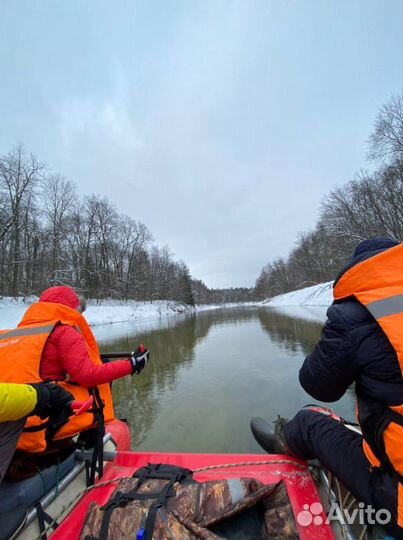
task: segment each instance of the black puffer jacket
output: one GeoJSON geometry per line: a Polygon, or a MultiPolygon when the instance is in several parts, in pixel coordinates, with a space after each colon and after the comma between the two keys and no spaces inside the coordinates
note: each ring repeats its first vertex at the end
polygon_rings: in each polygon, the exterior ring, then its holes
{"type": "MultiPolygon", "coordinates": [[[[312,353],[306,358],[299,374],[299,379],[302,386],[313,398],[326,402],[336,401],[342,396],[350,385],[355,382],[357,392],[390,405],[403,404],[403,380],[396,353],[382,330],[366,308],[353,298],[333,304],[328,310],[326,322],[319,342],[312,353]]],[[[363,242],[356,249],[352,259],[339,275],[337,280],[352,266],[398,244],[395,240],[380,238],[363,242]]]]}

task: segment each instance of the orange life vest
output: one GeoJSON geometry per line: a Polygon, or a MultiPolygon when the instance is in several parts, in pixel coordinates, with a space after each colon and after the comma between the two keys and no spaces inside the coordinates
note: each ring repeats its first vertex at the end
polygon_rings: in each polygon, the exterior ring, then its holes
{"type": "MultiPolygon", "coordinates": [[[[16,329],[0,331],[0,382],[25,383],[34,383],[42,381],[40,374],[40,363],[42,354],[46,341],[56,325],[61,324],[73,326],[81,333],[88,347],[89,355],[94,364],[101,364],[98,346],[94,336],[87,322],[79,312],[61,304],[39,302],[30,306],[16,329]]],[[[34,416],[28,418],[17,448],[24,451],[34,453],[44,451],[47,445],[46,436],[46,421],[34,416]]],[[[81,387],[67,379],[58,383],[73,395],[75,400],[86,401],[92,392],[98,393],[104,405],[103,412],[105,422],[114,420],[113,403],[109,384],[103,384],[94,389],[88,389],[81,387]]],[[[55,435],[53,439],[62,439],[72,437],[96,425],[94,413],[87,412],[78,416],[71,416],[69,420],[55,435]]]]}
{"type": "MultiPolygon", "coordinates": [[[[403,385],[403,244],[399,244],[352,267],[342,276],[335,286],[334,291],[334,299],[338,301],[354,296],[371,314],[380,326],[396,352],[402,376],[403,385]]],[[[403,523],[403,404],[389,406],[384,403],[378,403],[371,399],[364,396],[357,395],[357,413],[364,437],[363,448],[366,456],[372,467],[378,467],[383,466],[396,473],[400,481],[399,486],[399,526],[403,523]]]]}

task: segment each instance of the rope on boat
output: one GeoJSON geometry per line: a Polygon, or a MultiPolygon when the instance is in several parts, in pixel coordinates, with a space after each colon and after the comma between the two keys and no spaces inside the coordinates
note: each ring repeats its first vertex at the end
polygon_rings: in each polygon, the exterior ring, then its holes
{"type": "MultiPolygon", "coordinates": [[[[346,510],[349,511],[357,501],[353,495],[348,490],[344,498],[342,496],[342,491],[340,483],[337,477],[331,474],[331,481],[329,484],[330,491],[332,489],[332,485],[335,484],[336,489],[337,493],[338,504],[342,512],[346,510]],[[349,501],[350,497],[352,499],[349,501]]],[[[358,540],[368,540],[368,525],[362,525],[362,529],[359,535],[358,540]]],[[[344,527],[340,527],[342,534],[344,539],[346,539],[346,531],[344,527]]]]}
{"type": "Polygon", "coordinates": [[[357,540],[363,540],[367,538],[367,530],[368,528],[366,524],[363,528],[362,533],[361,532],[359,539],[357,540]]]}
{"type": "MultiPolygon", "coordinates": [[[[211,471],[217,469],[235,468],[249,466],[278,465],[292,465],[302,470],[300,471],[292,471],[286,474],[293,475],[300,475],[305,473],[309,470],[307,466],[288,459],[278,460],[270,460],[256,462],[252,461],[214,465],[192,470],[193,473],[197,473],[211,471]]],[[[47,537],[47,534],[68,510],[77,504],[82,497],[94,489],[105,487],[113,484],[122,480],[132,479],[132,476],[123,476],[95,484],[86,488],[75,497],[68,505],[64,506],[57,516],[53,518],[51,522],[45,527],[44,531],[37,536],[35,540],[42,540],[47,537]]]]}
{"type": "Polygon", "coordinates": [[[193,470],[193,473],[197,473],[217,469],[229,468],[250,466],[273,465],[282,464],[288,465],[292,465],[297,467],[306,471],[309,470],[307,466],[291,460],[283,459],[285,460],[275,460],[254,462],[254,461],[235,463],[223,464],[208,466],[201,468],[193,470]]]}

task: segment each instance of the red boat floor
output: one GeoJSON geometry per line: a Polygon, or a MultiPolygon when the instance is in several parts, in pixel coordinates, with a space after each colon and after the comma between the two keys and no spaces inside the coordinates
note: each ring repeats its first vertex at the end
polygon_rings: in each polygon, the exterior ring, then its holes
{"type": "MultiPolygon", "coordinates": [[[[265,483],[272,483],[283,479],[286,484],[288,493],[296,519],[300,512],[304,511],[305,522],[310,522],[310,514],[306,513],[311,504],[320,502],[319,494],[315,484],[307,468],[301,467],[302,463],[284,456],[268,455],[224,454],[178,454],[156,453],[139,453],[127,451],[118,453],[116,460],[107,467],[102,482],[131,476],[137,469],[150,463],[158,463],[173,464],[194,470],[202,468],[227,464],[245,464],[240,466],[225,467],[197,473],[193,476],[196,480],[203,481],[220,478],[253,477],[265,483]],[[262,461],[267,462],[263,465],[258,465],[262,461]]],[[[51,540],[78,540],[90,501],[95,501],[101,504],[105,504],[116,487],[116,482],[109,485],[97,488],[86,494],[83,498],[51,536],[51,540]]],[[[334,540],[334,535],[330,526],[325,522],[326,516],[322,511],[310,524],[303,526],[296,520],[301,540],[334,540]]]]}

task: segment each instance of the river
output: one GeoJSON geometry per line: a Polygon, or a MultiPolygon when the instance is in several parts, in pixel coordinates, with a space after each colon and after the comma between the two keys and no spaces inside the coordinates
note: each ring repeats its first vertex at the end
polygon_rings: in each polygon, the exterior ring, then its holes
{"type": "MultiPolygon", "coordinates": [[[[141,375],[116,381],[113,386],[117,416],[127,419],[131,428],[133,449],[138,450],[176,452],[247,453],[262,452],[250,434],[249,425],[250,418],[257,415],[274,420],[278,414],[289,418],[304,405],[313,401],[298,384],[298,370],[305,356],[311,351],[320,334],[322,323],[304,319],[300,309],[297,318],[290,313],[284,314],[272,308],[240,307],[200,312],[191,316],[179,316],[164,320],[158,325],[138,325],[127,323],[94,327],[102,352],[132,350],[140,343],[146,344],[152,353],[150,364],[141,375]]],[[[350,419],[354,417],[354,394],[350,389],[340,401],[332,405],[338,413],[350,419]]],[[[307,313],[307,319],[312,319],[312,313],[307,313]]]]}

